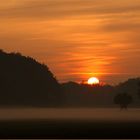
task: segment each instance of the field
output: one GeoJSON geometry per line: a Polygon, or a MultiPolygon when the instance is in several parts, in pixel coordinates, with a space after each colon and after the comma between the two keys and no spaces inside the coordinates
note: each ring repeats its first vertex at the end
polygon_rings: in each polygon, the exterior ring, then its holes
{"type": "Polygon", "coordinates": [[[118,109],[0,109],[0,138],[140,138],[140,109],[130,109],[121,111],[118,109]]]}

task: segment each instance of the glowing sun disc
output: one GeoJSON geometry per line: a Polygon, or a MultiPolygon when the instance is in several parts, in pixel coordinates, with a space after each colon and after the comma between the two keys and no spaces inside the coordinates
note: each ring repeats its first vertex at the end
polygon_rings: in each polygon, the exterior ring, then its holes
{"type": "Polygon", "coordinates": [[[87,83],[90,85],[96,85],[100,83],[99,79],[95,77],[90,77],[92,78],[89,78],[87,83]]]}

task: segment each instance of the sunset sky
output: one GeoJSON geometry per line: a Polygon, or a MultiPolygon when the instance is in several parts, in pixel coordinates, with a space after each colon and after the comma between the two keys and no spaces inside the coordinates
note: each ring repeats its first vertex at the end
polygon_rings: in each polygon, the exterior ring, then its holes
{"type": "Polygon", "coordinates": [[[130,78],[140,76],[140,4],[140,0],[0,0],[0,48],[8,52],[20,52],[24,55],[33,57],[39,61],[39,62],[47,64],[51,70],[60,82],[73,81],[80,82],[84,80],[85,82],[89,77],[96,76],[103,82],[111,84],[115,84],[130,78]]]}

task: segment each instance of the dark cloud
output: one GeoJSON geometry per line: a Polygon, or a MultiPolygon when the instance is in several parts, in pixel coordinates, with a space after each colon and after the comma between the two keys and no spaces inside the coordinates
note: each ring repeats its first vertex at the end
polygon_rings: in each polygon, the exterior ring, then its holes
{"type": "Polygon", "coordinates": [[[131,20],[129,19],[128,21],[128,19],[116,21],[111,21],[108,23],[104,24],[102,28],[100,29],[102,30],[110,32],[118,32],[122,31],[120,32],[125,31],[136,31],[140,30],[140,20],[136,21],[132,18],[131,20]]]}
{"type": "MultiPolygon", "coordinates": [[[[110,15],[114,15],[132,12],[140,12],[140,4],[138,3],[135,4],[129,5],[121,5],[121,3],[123,4],[123,2],[119,0],[119,1],[116,5],[112,2],[109,0],[102,0],[102,2],[99,2],[99,0],[81,0],[83,1],[77,0],[38,0],[30,0],[23,2],[23,4],[13,7],[6,9],[1,10],[0,15],[2,17],[7,17],[26,18],[41,18],[52,19],[66,17],[70,16],[89,15],[104,15],[108,14],[110,15]],[[117,4],[120,3],[120,5],[117,4]]],[[[134,1],[130,1],[132,2],[134,3],[134,1]]],[[[127,0],[122,0],[125,1],[127,0]]]]}

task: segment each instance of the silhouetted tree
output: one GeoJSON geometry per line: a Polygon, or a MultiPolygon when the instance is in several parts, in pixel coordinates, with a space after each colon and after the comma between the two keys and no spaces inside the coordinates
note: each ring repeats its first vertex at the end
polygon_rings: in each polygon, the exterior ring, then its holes
{"type": "Polygon", "coordinates": [[[114,99],[114,103],[117,104],[119,104],[122,110],[123,109],[127,109],[128,105],[131,103],[132,103],[132,97],[126,93],[119,93],[121,94],[117,94],[114,99]]]}

